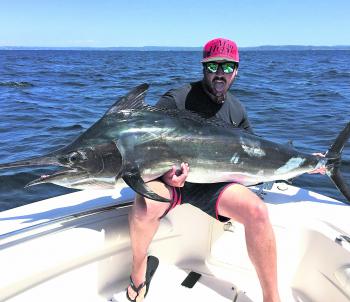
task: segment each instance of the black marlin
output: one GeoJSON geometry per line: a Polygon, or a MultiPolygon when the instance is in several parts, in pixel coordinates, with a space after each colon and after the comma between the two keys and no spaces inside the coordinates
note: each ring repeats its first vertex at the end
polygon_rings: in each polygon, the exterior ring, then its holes
{"type": "Polygon", "coordinates": [[[36,165],[54,165],[69,168],[51,175],[42,177],[28,184],[32,185],[49,182],[68,187],[81,189],[90,188],[113,187],[116,181],[121,178],[136,192],[146,197],[160,201],[169,201],[151,190],[146,183],[159,177],[168,171],[174,165],[179,166],[183,162],[189,163],[190,171],[186,181],[197,183],[236,182],[248,186],[264,182],[290,179],[323,166],[327,168],[327,173],[350,204],[350,190],[339,171],[342,150],[350,134],[350,121],[340,133],[324,158],[298,151],[290,145],[283,145],[272,142],[225,123],[215,118],[207,119],[189,111],[157,108],[143,103],[148,87],[147,83],[137,87],[119,100],[106,112],[104,116],[66,147],[43,156],[0,165],[0,169],[36,165]]]}

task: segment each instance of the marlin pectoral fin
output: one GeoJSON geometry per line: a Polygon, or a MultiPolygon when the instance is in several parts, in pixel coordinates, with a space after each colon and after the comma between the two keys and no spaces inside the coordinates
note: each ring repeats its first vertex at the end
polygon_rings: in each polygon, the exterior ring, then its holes
{"type": "Polygon", "coordinates": [[[171,200],[165,198],[160,196],[151,190],[143,180],[139,172],[134,171],[132,172],[127,172],[123,173],[122,179],[124,180],[126,184],[130,187],[136,192],[145,197],[150,199],[162,202],[171,202],[171,200]]]}

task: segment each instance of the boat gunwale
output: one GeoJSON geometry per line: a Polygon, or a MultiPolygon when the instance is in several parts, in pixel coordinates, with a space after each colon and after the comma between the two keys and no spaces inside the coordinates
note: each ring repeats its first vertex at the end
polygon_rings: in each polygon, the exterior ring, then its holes
{"type": "Polygon", "coordinates": [[[51,219],[47,221],[42,222],[19,229],[14,230],[0,235],[0,250],[9,247],[40,236],[57,231],[62,227],[62,223],[65,223],[90,216],[99,214],[113,210],[117,210],[129,207],[133,204],[132,200],[127,202],[117,204],[104,206],[86,210],[51,219]],[[61,224],[55,228],[54,224],[61,224]],[[30,234],[31,231],[34,234],[30,234]]]}

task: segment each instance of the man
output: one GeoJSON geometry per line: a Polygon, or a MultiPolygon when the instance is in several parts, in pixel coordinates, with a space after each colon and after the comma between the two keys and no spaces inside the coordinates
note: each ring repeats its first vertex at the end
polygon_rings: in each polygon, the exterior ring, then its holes
{"type": "MultiPolygon", "coordinates": [[[[142,301],[148,289],[151,276],[146,270],[152,259],[147,258],[147,250],[158,228],[160,220],[165,215],[180,202],[194,205],[214,218],[224,222],[233,219],[244,225],[248,252],[251,260],[256,270],[263,292],[264,302],[280,302],[277,285],[276,252],[275,238],[266,207],[260,198],[250,190],[242,185],[235,183],[198,184],[184,183],[190,169],[187,163],[182,163],[180,172],[175,166],[159,180],[147,184],[158,194],[174,201],[170,204],[150,200],[137,194],[129,219],[133,258],[131,277],[131,282],[127,289],[127,296],[130,301],[142,301]]],[[[203,79],[179,89],[171,90],[162,97],[157,105],[163,107],[185,109],[197,112],[208,118],[215,116],[227,122],[251,132],[252,130],[244,108],[240,102],[228,91],[237,74],[239,61],[238,48],[234,42],[226,39],[219,38],[210,41],[204,46],[203,57],[203,79]]]]}

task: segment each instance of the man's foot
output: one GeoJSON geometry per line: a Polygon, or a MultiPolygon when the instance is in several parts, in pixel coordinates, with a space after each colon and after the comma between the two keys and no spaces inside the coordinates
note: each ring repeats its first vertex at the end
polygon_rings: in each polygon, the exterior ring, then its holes
{"type": "Polygon", "coordinates": [[[134,302],[141,302],[146,296],[148,292],[150,283],[155,272],[159,264],[159,259],[153,256],[149,256],[147,259],[147,265],[145,277],[145,281],[144,281],[139,284],[135,284],[131,276],[130,279],[130,283],[127,289],[126,294],[128,300],[134,302]]]}
{"type": "Polygon", "coordinates": [[[126,294],[128,300],[134,302],[138,302],[143,301],[147,293],[148,286],[146,285],[146,281],[142,282],[140,285],[136,286],[133,281],[131,277],[130,278],[130,283],[128,288],[126,294]]]}

